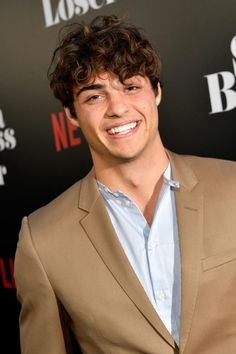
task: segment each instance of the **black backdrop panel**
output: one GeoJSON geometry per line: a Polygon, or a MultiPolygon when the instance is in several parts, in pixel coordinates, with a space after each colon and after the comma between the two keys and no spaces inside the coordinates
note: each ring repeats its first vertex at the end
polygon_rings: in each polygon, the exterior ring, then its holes
{"type": "Polygon", "coordinates": [[[95,15],[108,14],[124,15],[134,23],[144,29],[160,53],[163,64],[162,78],[164,85],[162,102],[160,108],[160,132],[166,146],[176,152],[236,160],[236,140],[234,136],[236,129],[236,31],[235,22],[236,4],[235,0],[182,1],[140,0],[41,0],[35,1],[26,0],[18,2],[2,2],[0,6],[0,37],[1,41],[0,72],[0,201],[1,205],[0,224],[1,235],[0,242],[0,305],[2,328],[0,346],[0,353],[19,354],[18,323],[19,305],[17,301],[13,276],[13,263],[18,234],[22,217],[46,203],[87,173],[91,166],[90,154],[81,132],[70,126],[65,118],[60,103],[53,97],[49,87],[46,75],[52,52],[56,45],[59,31],[64,25],[83,20],[91,20],[95,15]]]}

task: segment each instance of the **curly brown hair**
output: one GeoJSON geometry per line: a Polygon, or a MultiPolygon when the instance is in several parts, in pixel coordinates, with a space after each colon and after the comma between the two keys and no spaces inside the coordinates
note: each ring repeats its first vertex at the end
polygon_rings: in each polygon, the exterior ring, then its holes
{"type": "Polygon", "coordinates": [[[109,72],[117,75],[122,83],[127,79],[135,75],[139,75],[148,77],[155,93],[157,90],[157,85],[160,80],[161,62],[158,54],[144,34],[136,27],[114,16],[98,16],[89,24],[73,24],[61,39],[58,48],[54,51],[51,63],[48,72],[48,77],[50,81],[50,86],[56,98],[58,98],[64,106],[69,108],[72,116],[76,117],[74,109],[74,103],[73,88],[78,85],[90,83],[98,74],[105,72],[109,72]]]}

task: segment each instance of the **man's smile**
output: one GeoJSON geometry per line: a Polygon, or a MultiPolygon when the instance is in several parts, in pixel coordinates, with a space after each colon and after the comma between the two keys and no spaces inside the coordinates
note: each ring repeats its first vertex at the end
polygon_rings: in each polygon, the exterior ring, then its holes
{"type": "Polygon", "coordinates": [[[133,122],[118,126],[114,127],[111,128],[107,130],[108,134],[111,135],[123,135],[127,134],[133,130],[135,128],[136,128],[139,122],[138,121],[134,121],[136,122],[133,122]]]}

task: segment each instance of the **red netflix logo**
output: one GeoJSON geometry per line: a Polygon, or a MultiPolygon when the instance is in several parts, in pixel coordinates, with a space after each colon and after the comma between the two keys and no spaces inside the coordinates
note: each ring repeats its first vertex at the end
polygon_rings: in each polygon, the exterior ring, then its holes
{"type": "Polygon", "coordinates": [[[59,151],[67,149],[70,147],[73,147],[81,144],[81,138],[79,135],[79,129],[75,126],[68,120],[63,112],[59,112],[58,115],[54,113],[51,114],[51,119],[54,137],[55,147],[57,152],[61,152],[59,151]]]}
{"type": "Polygon", "coordinates": [[[2,287],[8,289],[14,289],[16,288],[15,284],[14,275],[14,266],[13,259],[11,258],[8,259],[0,258],[0,274],[2,283],[2,287]]]}

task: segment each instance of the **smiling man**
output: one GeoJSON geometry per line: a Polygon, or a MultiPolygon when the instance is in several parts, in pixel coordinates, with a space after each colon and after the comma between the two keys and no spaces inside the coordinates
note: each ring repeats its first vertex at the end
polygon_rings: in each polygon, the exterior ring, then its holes
{"type": "Polygon", "coordinates": [[[20,319],[21,348],[23,354],[61,354],[78,352],[73,343],[78,343],[82,353],[97,354],[211,354],[236,354],[236,313],[235,306],[236,284],[236,182],[236,167],[234,162],[189,156],[181,156],[166,150],[162,143],[158,129],[158,107],[161,101],[160,64],[159,56],[145,36],[135,27],[113,16],[98,17],[89,24],[79,24],[71,28],[63,37],[53,56],[50,72],[50,85],[55,95],[61,102],[70,121],[81,129],[88,143],[93,161],[93,168],[88,175],[46,206],[24,218],[15,259],[15,275],[18,298],[22,305],[20,319]]]}

